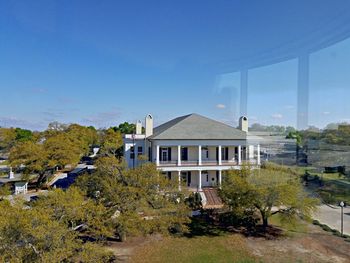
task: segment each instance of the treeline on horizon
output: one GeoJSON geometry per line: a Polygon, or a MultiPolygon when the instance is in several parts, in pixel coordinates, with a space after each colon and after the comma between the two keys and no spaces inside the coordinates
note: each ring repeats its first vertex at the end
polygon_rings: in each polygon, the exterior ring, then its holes
{"type": "MultiPolygon", "coordinates": [[[[135,132],[135,124],[125,122],[113,127],[96,129],[94,126],[85,126],[77,124],[66,124],[55,122],[49,124],[47,129],[43,131],[34,131],[17,127],[18,128],[8,128],[0,127],[0,150],[5,151],[10,150],[17,142],[35,141],[48,135],[58,131],[65,132],[72,130],[83,132],[88,131],[93,134],[90,143],[100,145],[102,136],[107,130],[112,130],[121,134],[131,134],[135,132]]],[[[350,124],[344,122],[340,123],[330,123],[323,129],[318,128],[310,125],[308,129],[299,131],[292,126],[272,125],[264,125],[257,123],[252,124],[249,128],[249,131],[262,132],[268,132],[281,134],[285,135],[287,139],[295,139],[299,145],[305,145],[308,140],[318,140],[326,143],[340,145],[350,145],[350,124]]]]}
{"type": "Polygon", "coordinates": [[[327,125],[324,129],[320,129],[314,126],[309,126],[309,128],[304,130],[297,130],[293,127],[289,126],[283,126],[273,125],[267,126],[256,123],[252,124],[249,131],[255,131],[275,133],[281,134],[285,135],[287,139],[295,139],[299,146],[303,146],[307,145],[308,141],[312,140],[316,140],[322,142],[330,144],[339,145],[350,146],[350,124],[345,122],[340,123],[331,123],[327,125]]]}
{"type": "Polygon", "coordinates": [[[4,127],[0,127],[0,150],[9,150],[18,143],[21,143],[29,141],[37,141],[44,140],[60,133],[66,133],[70,134],[74,137],[78,137],[80,132],[83,138],[84,136],[90,138],[85,138],[86,144],[97,145],[101,144],[103,139],[103,135],[108,131],[113,131],[117,133],[124,134],[133,133],[135,130],[135,124],[131,124],[127,122],[122,123],[117,126],[107,128],[103,128],[97,129],[93,126],[85,126],[77,124],[66,124],[57,122],[53,122],[49,124],[47,129],[43,131],[34,131],[29,129],[25,129],[17,127],[12,127],[8,128],[4,127]]]}

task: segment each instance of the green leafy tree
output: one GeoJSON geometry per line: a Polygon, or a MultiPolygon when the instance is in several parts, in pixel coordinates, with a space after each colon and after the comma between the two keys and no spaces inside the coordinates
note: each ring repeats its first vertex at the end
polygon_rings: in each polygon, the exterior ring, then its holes
{"type": "Polygon", "coordinates": [[[16,134],[15,129],[11,128],[0,128],[0,149],[3,149],[8,150],[15,144],[16,138],[16,134]]]}
{"type": "Polygon", "coordinates": [[[88,176],[83,176],[78,179],[77,184],[80,188],[87,192],[90,197],[95,199],[100,202],[112,213],[117,225],[116,232],[123,240],[127,235],[131,235],[139,233],[147,234],[154,233],[169,233],[169,230],[174,228],[186,231],[186,223],[188,223],[188,217],[189,211],[184,201],[184,193],[179,191],[177,182],[174,180],[169,180],[159,173],[153,164],[147,163],[134,169],[126,169],[124,164],[120,162],[114,157],[104,157],[98,164],[98,171],[92,175],[88,176]]]}
{"type": "Polygon", "coordinates": [[[285,221],[293,221],[297,216],[302,217],[309,217],[316,207],[317,200],[308,196],[304,190],[300,182],[300,178],[293,175],[287,169],[268,166],[265,168],[252,170],[248,167],[240,171],[229,171],[224,178],[223,186],[220,193],[225,203],[239,214],[243,214],[247,211],[257,211],[260,215],[264,227],[268,227],[268,219],[275,214],[280,214],[285,221]]]}
{"type": "Polygon", "coordinates": [[[287,134],[286,139],[295,139],[298,146],[302,146],[302,134],[300,132],[296,131],[291,131],[287,134]]]}
{"type": "Polygon", "coordinates": [[[33,135],[32,131],[24,129],[18,128],[15,129],[16,137],[16,141],[22,142],[31,140],[33,136],[33,135]]]}
{"type": "Polygon", "coordinates": [[[75,145],[79,146],[80,150],[80,152],[84,154],[88,154],[90,152],[91,146],[97,144],[98,142],[98,135],[96,129],[92,127],[87,127],[76,124],[73,124],[69,125],[66,131],[67,135],[74,144],[75,145]]]}
{"type": "Polygon", "coordinates": [[[9,185],[7,184],[2,184],[4,185],[0,185],[0,201],[2,197],[5,196],[10,195],[11,193],[11,189],[9,185]]]}
{"type": "Polygon", "coordinates": [[[131,123],[126,122],[119,124],[119,126],[118,127],[114,127],[112,128],[116,131],[118,131],[122,134],[132,134],[136,132],[136,125],[131,123]]]}
{"type": "Polygon", "coordinates": [[[9,157],[10,162],[13,167],[20,167],[24,164],[24,173],[27,174],[31,173],[35,173],[39,174],[38,184],[42,183],[45,177],[45,172],[50,168],[49,164],[48,153],[42,144],[37,143],[32,141],[22,142],[17,144],[11,149],[9,157]]]}
{"type": "Polygon", "coordinates": [[[25,174],[38,174],[38,186],[45,182],[48,174],[57,167],[63,167],[68,164],[73,166],[77,164],[84,152],[77,141],[70,140],[69,136],[64,133],[58,133],[55,135],[50,137],[43,142],[26,141],[17,143],[10,151],[9,159],[12,166],[17,168],[22,167],[25,174]]]}
{"type": "Polygon", "coordinates": [[[107,156],[111,156],[115,157],[117,156],[121,156],[121,151],[123,143],[122,136],[120,131],[116,131],[112,128],[106,129],[108,130],[103,131],[101,141],[101,153],[107,156]]]}
{"type": "Polygon", "coordinates": [[[95,202],[91,199],[87,198],[82,191],[75,187],[71,187],[65,191],[58,189],[49,192],[48,196],[42,196],[34,203],[34,207],[39,207],[43,209],[50,215],[52,219],[61,223],[73,230],[76,230],[83,227],[85,229],[85,233],[98,240],[102,240],[109,236],[113,236],[113,227],[111,219],[111,216],[103,205],[95,202]]]}
{"type": "MultiPolygon", "coordinates": [[[[95,129],[74,124],[67,126],[62,124],[54,123],[49,125],[49,129],[40,134],[31,134],[31,140],[25,139],[26,138],[30,138],[24,136],[15,143],[11,149],[9,158],[12,166],[17,167],[22,167],[25,174],[35,173],[39,175],[37,182],[38,182],[38,186],[45,182],[48,174],[49,174],[57,167],[63,168],[67,165],[75,166],[79,161],[83,155],[89,153],[91,146],[98,141],[98,135],[95,129]]],[[[27,134],[26,130],[20,130],[21,133],[27,134]]]]}
{"type": "Polygon", "coordinates": [[[81,157],[84,150],[79,141],[70,138],[69,134],[65,133],[59,133],[54,136],[52,136],[45,140],[43,144],[43,147],[46,153],[47,162],[49,167],[53,168],[56,166],[63,167],[68,164],[72,165],[76,165],[79,161],[81,157]]]}
{"type": "Polygon", "coordinates": [[[53,220],[51,214],[46,212],[46,207],[37,206],[30,209],[25,209],[22,203],[17,200],[14,204],[10,204],[7,200],[0,201],[0,262],[93,262],[111,262],[113,258],[111,254],[107,252],[100,246],[96,244],[92,244],[88,242],[84,244],[79,238],[76,232],[72,231],[59,221],[53,220]],[[91,256],[90,261],[87,256],[91,256]]]}

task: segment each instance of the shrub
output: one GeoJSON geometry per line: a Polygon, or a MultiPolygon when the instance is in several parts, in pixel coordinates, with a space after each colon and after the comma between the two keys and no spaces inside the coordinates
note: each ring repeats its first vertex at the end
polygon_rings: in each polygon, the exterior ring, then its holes
{"type": "Polygon", "coordinates": [[[331,193],[320,190],[318,192],[321,197],[322,198],[324,202],[329,204],[330,203],[336,203],[336,198],[334,196],[333,197],[331,193]]]}
{"type": "Polygon", "coordinates": [[[342,237],[341,233],[337,230],[333,229],[332,230],[333,235],[340,237],[342,237]]]}
{"type": "Polygon", "coordinates": [[[254,213],[251,211],[246,211],[242,214],[236,214],[233,212],[229,212],[220,214],[219,217],[220,224],[226,226],[233,226],[237,227],[242,226],[249,228],[252,228],[256,226],[258,219],[254,217],[254,213]]]}
{"type": "Polygon", "coordinates": [[[312,223],[314,225],[320,225],[320,222],[317,220],[313,220],[312,223]]]}
{"type": "Polygon", "coordinates": [[[331,232],[332,230],[328,225],[322,224],[321,223],[321,227],[324,231],[331,232]]]}

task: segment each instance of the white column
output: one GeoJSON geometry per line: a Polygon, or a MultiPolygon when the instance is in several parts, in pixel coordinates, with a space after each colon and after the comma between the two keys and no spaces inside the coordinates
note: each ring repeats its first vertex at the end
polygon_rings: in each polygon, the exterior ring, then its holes
{"type": "Polygon", "coordinates": [[[249,159],[254,159],[255,153],[255,147],[253,144],[251,147],[250,145],[249,155],[249,159]]]}
{"type": "Polygon", "coordinates": [[[222,151],[221,148],[222,150],[221,145],[219,145],[218,148],[218,164],[221,165],[222,163],[222,156],[221,155],[222,151]]]}
{"type": "Polygon", "coordinates": [[[202,165],[202,155],[201,154],[202,150],[202,146],[200,144],[198,147],[198,165],[202,165]]]}
{"type": "Polygon", "coordinates": [[[178,145],[177,148],[177,152],[178,158],[177,162],[178,166],[181,166],[181,145],[178,145]]]}
{"type": "Polygon", "coordinates": [[[10,179],[14,179],[14,171],[13,173],[12,167],[10,167],[9,178],[10,179]]]}
{"type": "Polygon", "coordinates": [[[178,171],[178,188],[180,192],[181,190],[181,171],[178,171]]]}
{"type": "Polygon", "coordinates": [[[159,150],[160,148],[158,144],[156,147],[156,165],[159,166],[159,150]]]}
{"type": "Polygon", "coordinates": [[[198,190],[201,190],[202,188],[201,176],[201,172],[199,169],[198,174],[199,178],[198,179],[198,190]]]}
{"type": "Polygon", "coordinates": [[[221,188],[222,180],[222,172],[223,171],[219,170],[219,183],[218,181],[219,188],[221,188]]]}
{"type": "Polygon", "coordinates": [[[239,145],[238,148],[238,165],[241,165],[241,145],[239,145]]]}
{"type": "Polygon", "coordinates": [[[260,165],[261,164],[260,155],[260,146],[258,143],[257,148],[257,164],[260,165]]]}

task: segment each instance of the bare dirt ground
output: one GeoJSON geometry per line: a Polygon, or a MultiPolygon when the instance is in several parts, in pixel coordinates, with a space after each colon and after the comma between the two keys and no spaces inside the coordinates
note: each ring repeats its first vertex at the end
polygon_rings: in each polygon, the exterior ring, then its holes
{"type": "Polygon", "coordinates": [[[292,236],[282,237],[271,240],[267,240],[263,238],[255,238],[247,237],[247,244],[254,255],[261,259],[264,262],[313,262],[317,263],[326,262],[341,263],[350,262],[350,243],[346,242],[342,239],[322,230],[320,227],[312,225],[308,225],[308,233],[292,233],[292,236]]]}
{"type": "MultiPolygon", "coordinates": [[[[284,236],[276,238],[268,239],[260,237],[242,237],[247,247],[248,251],[256,258],[256,262],[274,262],[278,263],[287,262],[300,262],[321,263],[325,262],[340,263],[350,262],[350,243],[323,230],[320,227],[309,224],[308,227],[308,233],[289,232],[284,236]]],[[[117,257],[120,262],[128,262],[131,256],[139,250],[146,246],[155,246],[164,239],[159,235],[155,236],[131,238],[124,243],[116,242],[111,242],[108,247],[117,257]]]]}
{"type": "Polygon", "coordinates": [[[128,262],[128,260],[133,254],[136,250],[142,248],[142,247],[151,243],[156,243],[161,241],[162,240],[162,236],[158,235],[152,235],[154,236],[140,237],[132,237],[128,238],[125,242],[109,242],[107,246],[107,248],[113,252],[117,258],[118,262],[128,262]]]}

